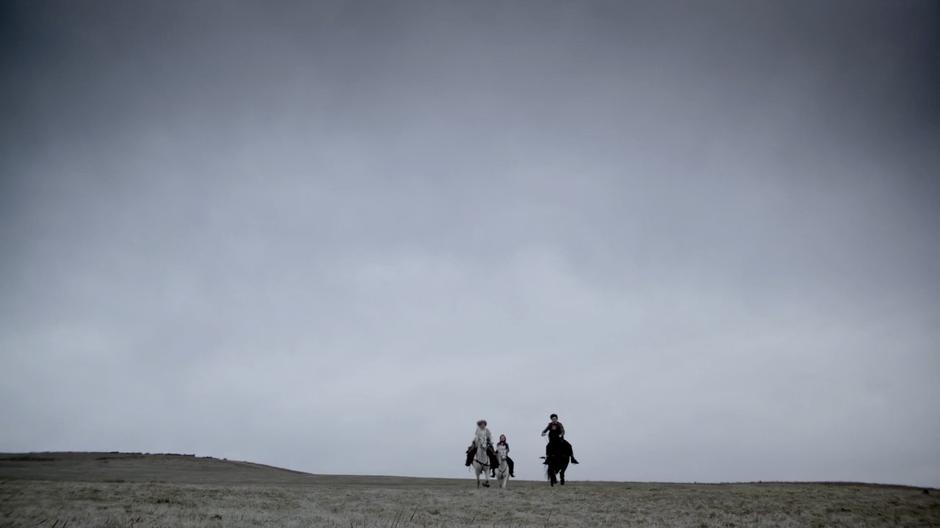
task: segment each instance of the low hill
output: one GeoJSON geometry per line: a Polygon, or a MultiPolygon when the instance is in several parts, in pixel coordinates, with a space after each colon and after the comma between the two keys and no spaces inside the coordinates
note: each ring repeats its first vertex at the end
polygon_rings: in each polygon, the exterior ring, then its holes
{"type": "Polygon", "coordinates": [[[0,479],[19,479],[61,481],[107,482],[169,482],[191,484],[227,484],[235,482],[283,484],[308,483],[316,480],[316,476],[305,473],[258,464],[182,454],[106,453],[86,452],[55,452],[51,453],[0,454],[0,479]]]}
{"type": "Polygon", "coordinates": [[[451,479],[424,479],[408,477],[318,475],[256,463],[172,453],[159,454],[110,452],[44,452],[40,453],[0,453],[0,480],[32,480],[74,482],[120,482],[232,485],[266,484],[275,485],[366,485],[389,486],[415,485],[422,482],[444,482],[451,479]]]}

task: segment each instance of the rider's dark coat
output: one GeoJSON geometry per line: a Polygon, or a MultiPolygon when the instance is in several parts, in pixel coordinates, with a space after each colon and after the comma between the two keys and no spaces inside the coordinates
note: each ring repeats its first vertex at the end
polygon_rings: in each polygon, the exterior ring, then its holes
{"type": "Polygon", "coordinates": [[[547,426],[543,429],[542,434],[548,433],[550,437],[553,434],[557,435],[563,438],[565,434],[565,429],[563,425],[559,420],[555,422],[549,422],[547,426]]]}

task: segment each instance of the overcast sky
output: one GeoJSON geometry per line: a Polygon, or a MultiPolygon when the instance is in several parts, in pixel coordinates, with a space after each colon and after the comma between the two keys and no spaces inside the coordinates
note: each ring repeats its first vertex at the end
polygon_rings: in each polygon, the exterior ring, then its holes
{"type": "Polygon", "coordinates": [[[703,481],[770,480],[854,480],[940,486],[940,5],[933,1],[837,2],[380,2],[85,2],[2,2],[0,29],[0,451],[111,450],[190,453],[250,460],[314,472],[467,477],[462,455],[478,418],[488,418],[493,434],[508,433],[520,477],[540,478],[541,429],[552,411],[559,413],[582,464],[569,471],[572,479],[703,481]]]}

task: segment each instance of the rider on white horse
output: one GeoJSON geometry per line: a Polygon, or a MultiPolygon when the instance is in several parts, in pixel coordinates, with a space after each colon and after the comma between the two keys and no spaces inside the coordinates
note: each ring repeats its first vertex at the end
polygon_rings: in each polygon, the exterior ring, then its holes
{"type": "Polygon", "coordinates": [[[508,463],[509,475],[515,479],[514,470],[514,461],[508,456],[509,450],[509,445],[505,434],[501,434],[499,438],[499,442],[497,444],[497,449],[501,446],[505,447],[506,457],[507,465],[508,463]]]}
{"type": "Polygon", "coordinates": [[[491,471],[495,475],[495,471],[499,464],[496,454],[492,444],[492,437],[487,425],[486,420],[479,420],[475,432],[473,442],[467,452],[467,465],[473,465],[476,475],[478,488],[481,484],[480,480],[480,475],[483,474],[486,481],[482,483],[483,486],[489,487],[489,480],[491,471]]]}
{"type": "Polygon", "coordinates": [[[470,466],[472,462],[477,449],[477,445],[485,446],[488,456],[495,462],[496,455],[492,441],[492,436],[487,426],[487,420],[482,419],[476,422],[477,428],[474,434],[474,438],[467,450],[467,454],[465,466],[470,466]]]}

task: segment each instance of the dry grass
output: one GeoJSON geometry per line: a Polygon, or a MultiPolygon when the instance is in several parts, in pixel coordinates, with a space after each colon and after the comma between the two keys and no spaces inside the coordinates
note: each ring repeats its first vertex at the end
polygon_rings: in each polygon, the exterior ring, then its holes
{"type": "Polygon", "coordinates": [[[0,525],[66,527],[101,526],[240,526],[417,527],[675,526],[686,527],[736,526],[940,526],[940,493],[931,489],[929,495],[916,488],[852,484],[780,483],[707,485],[703,484],[603,483],[572,482],[569,486],[552,488],[541,482],[511,482],[509,490],[476,489],[472,480],[315,476],[249,464],[188,457],[155,457],[96,459],[87,455],[40,455],[57,461],[0,460],[0,525]]]}

